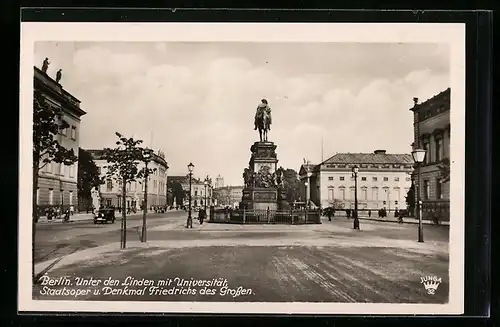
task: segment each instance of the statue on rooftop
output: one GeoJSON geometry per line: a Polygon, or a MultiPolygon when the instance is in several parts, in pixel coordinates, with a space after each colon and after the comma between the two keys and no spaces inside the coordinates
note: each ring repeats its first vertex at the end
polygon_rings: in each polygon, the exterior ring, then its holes
{"type": "Polygon", "coordinates": [[[47,57],[46,57],[44,61],[43,60],[42,68],[43,69],[41,69],[43,73],[46,73],[49,65],[50,63],[47,57]]]}

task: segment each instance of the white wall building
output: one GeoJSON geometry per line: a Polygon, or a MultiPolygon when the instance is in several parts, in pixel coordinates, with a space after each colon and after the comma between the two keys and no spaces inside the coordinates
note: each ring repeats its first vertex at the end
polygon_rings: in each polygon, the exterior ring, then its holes
{"type": "MultiPolygon", "coordinates": [[[[148,180],[148,207],[155,206],[163,206],[167,204],[167,191],[168,165],[163,157],[153,153],[153,156],[148,164],[148,168],[156,169],[154,173],[150,174],[148,180]]],[[[122,208],[122,187],[121,182],[116,179],[108,178],[105,183],[100,186],[101,202],[104,205],[111,205],[122,208]]],[[[145,185],[144,180],[139,180],[127,184],[126,189],[126,206],[140,210],[143,203],[145,185]]],[[[103,158],[103,150],[88,150],[92,155],[95,163],[98,167],[100,171],[100,176],[106,176],[108,163],[103,158]]],[[[138,166],[139,171],[144,167],[144,163],[139,161],[138,166]]]]}
{"type": "Polygon", "coordinates": [[[411,175],[413,164],[413,160],[410,154],[387,154],[385,150],[377,150],[373,153],[339,153],[335,155],[318,165],[302,165],[299,172],[299,177],[302,183],[301,196],[305,202],[307,192],[309,198],[316,206],[327,207],[335,204],[344,208],[354,208],[355,194],[355,183],[351,168],[356,165],[359,167],[357,187],[358,208],[376,210],[382,208],[393,211],[395,209],[406,209],[406,195],[411,185],[411,175]],[[308,181],[307,188],[304,182],[308,181]]]}

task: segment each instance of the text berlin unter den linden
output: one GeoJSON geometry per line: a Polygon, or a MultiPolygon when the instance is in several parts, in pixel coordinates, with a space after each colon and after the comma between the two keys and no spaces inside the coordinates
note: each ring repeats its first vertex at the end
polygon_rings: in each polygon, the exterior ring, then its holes
{"type": "Polygon", "coordinates": [[[139,279],[129,276],[123,280],[117,279],[111,277],[102,279],[93,277],[87,278],[75,277],[74,279],[69,277],[61,277],[53,278],[46,275],[41,277],[40,282],[41,287],[40,291],[40,295],[45,296],[58,296],[81,297],[104,296],[154,296],[197,295],[238,297],[244,295],[254,295],[252,289],[239,286],[231,289],[228,285],[227,279],[217,278],[206,280],[178,278],[180,277],[161,279],[163,280],[139,279]]]}

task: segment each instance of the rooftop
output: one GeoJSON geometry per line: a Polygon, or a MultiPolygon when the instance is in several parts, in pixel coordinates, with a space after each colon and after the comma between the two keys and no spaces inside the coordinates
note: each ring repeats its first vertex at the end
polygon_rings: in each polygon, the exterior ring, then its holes
{"type": "Polygon", "coordinates": [[[80,117],[86,114],[86,112],[80,108],[81,101],[64,89],[61,84],[57,83],[55,80],[35,66],[34,67],[34,80],[43,83],[35,85],[43,85],[47,88],[52,92],[56,94],[60,97],[65,99],[68,102],[72,104],[75,111],[80,117]]]}
{"type": "MultiPolygon", "coordinates": [[[[84,149],[91,154],[94,160],[102,160],[104,156],[104,149],[84,149]]],[[[162,165],[167,169],[169,169],[168,164],[164,158],[155,153],[153,153],[153,155],[152,160],[162,165]]]]}
{"type": "Polygon", "coordinates": [[[414,162],[411,154],[389,154],[385,153],[338,153],[326,160],[321,164],[413,164],[414,162]]]}
{"type": "Polygon", "coordinates": [[[439,100],[449,98],[451,93],[451,88],[447,88],[447,89],[437,94],[421,103],[418,103],[418,98],[414,98],[415,104],[415,105],[408,110],[412,111],[417,110],[439,100]]]}

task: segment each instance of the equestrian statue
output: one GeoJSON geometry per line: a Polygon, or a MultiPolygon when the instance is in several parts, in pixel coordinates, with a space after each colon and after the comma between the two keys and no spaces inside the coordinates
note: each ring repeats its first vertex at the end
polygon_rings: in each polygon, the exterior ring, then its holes
{"type": "Polygon", "coordinates": [[[268,140],[267,135],[269,130],[272,123],[271,112],[271,108],[270,108],[266,99],[262,99],[256,110],[254,122],[254,130],[259,130],[260,140],[262,142],[267,142],[268,140]]]}

